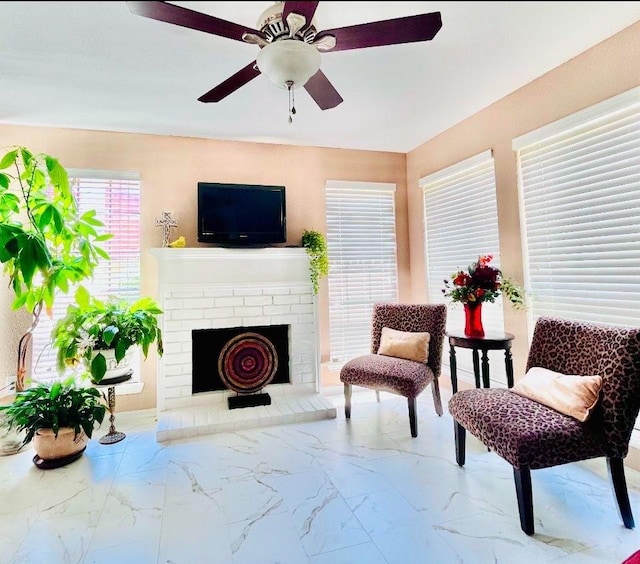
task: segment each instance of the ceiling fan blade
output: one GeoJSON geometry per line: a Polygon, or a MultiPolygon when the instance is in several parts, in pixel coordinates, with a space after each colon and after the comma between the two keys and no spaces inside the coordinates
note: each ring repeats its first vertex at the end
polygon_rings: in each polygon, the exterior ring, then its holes
{"type": "Polygon", "coordinates": [[[198,98],[199,101],[207,103],[212,102],[218,102],[249,82],[256,77],[261,74],[254,61],[221,83],[205,94],[198,98]]]}
{"type": "Polygon", "coordinates": [[[246,33],[259,34],[257,30],[250,28],[209,15],[175,5],[160,1],[127,1],[127,5],[132,13],[144,17],[173,24],[192,29],[243,42],[242,36],[246,33]]]}
{"type": "Polygon", "coordinates": [[[317,34],[316,41],[328,35],[335,36],[336,40],[336,45],[330,52],[406,43],[431,40],[442,27],[441,15],[439,11],[427,14],[417,15],[326,30],[317,34]]]}
{"type": "Polygon", "coordinates": [[[282,17],[282,21],[286,21],[287,17],[290,13],[298,14],[304,16],[308,25],[310,25],[318,4],[318,2],[310,1],[285,1],[282,17]]]}
{"type": "Polygon", "coordinates": [[[316,74],[308,80],[304,87],[305,89],[322,110],[331,109],[343,102],[343,99],[321,70],[318,70],[316,74]]]}

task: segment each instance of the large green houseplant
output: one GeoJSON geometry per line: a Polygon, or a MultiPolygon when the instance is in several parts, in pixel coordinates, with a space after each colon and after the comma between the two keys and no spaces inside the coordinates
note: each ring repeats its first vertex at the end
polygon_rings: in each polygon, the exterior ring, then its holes
{"type": "Polygon", "coordinates": [[[132,303],[124,299],[111,298],[104,301],[91,296],[85,288],[81,286],[77,290],[75,295],[76,303],[69,305],[65,316],[57,322],[52,331],[53,346],[57,351],[57,363],[59,371],[63,371],[70,366],[76,366],[81,363],[86,367],[93,383],[100,383],[107,373],[109,356],[113,356],[115,363],[121,363],[132,347],[140,346],[146,359],[150,348],[155,343],[158,354],[162,356],[163,350],[162,334],[158,322],[158,315],[163,313],[152,298],[144,297],[132,303]]]}
{"type": "Polygon", "coordinates": [[[101,424],[105,416],[106,408],[98,389],[90,387],[78,387],[72,378],[64,381],[33,386],[16,394],[14,401],[9,405],[0,406],[0,410],[10,428],[25,432],[24,445],[34,439],[35,452],[41,460],[68,459],[72,456],[83,451],[95,428],[101,424]]]}
{"type": "Polygon", "coordinates": [[[24,147],[14,147],[0,158],[0,259],[15,296],[12,306],[15,310],[25,308],[33,315],[33,325],[20,341],[18,348],[18,369],[16,379],[16,391],[24,390],[26,371],[25,357],[32,331],[37,324],[42,308],[51,312],[57,293],[67,293],[72,285],[91,276],[100,258],[108,259],[108,255],[98,244],[111,238],[111,234],[101,234],[95,229],[102,226],[93,210],[80,214],[71,188],[66,170],[55,157],[44,154],[36,154],[24,147]]]}

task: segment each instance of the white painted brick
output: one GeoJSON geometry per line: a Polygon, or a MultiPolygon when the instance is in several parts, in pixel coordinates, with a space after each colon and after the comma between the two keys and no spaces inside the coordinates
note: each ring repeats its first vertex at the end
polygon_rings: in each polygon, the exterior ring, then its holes
{"type": "Polygon", "coordinates": [[[173,321],[165,320],[163,324],[163,332],[165,333],[174,332],[178,332],[183,329],[182,324],[180,321],[173,321]]]}
{"type": "Polygon", "coordinates": [[[186,353],[182,353],[166,354],[166,352],[163,356],[165,366],[180,364],[191,362],[192,358],[190,354],[186,353]]]}
{"type": "Polygon", "coordinates": [[[176,309],[181,309],[183,306],[183,299],[165,299],[163,303],[163,307],[165,311],[176,309]]]}
{"type": "Polygon", "coordinates": [[[166,331],[166,329],[163,333],[163,343],[182,342],[187,340],[191,340],[191,331],[166,331]]]}
{"type": "Polygon", "coordinates": [[[233,288],[208,288],[204,290],[204,297],[229,297],[233,296],[233,288]]]}
{"type": "Polygon", "coordinates": [[[264,315],[282,315],[290,313],[290,305],[274,305],[272,306],[264,306],[263,311],[264,315]]]}
{"type": "Polygon", "coordinates": [[[313,305],[311,304],[295,304],[291,306],[291,312],[294,313],[313,313],[313,305]]]}
{"type": "MultiPolygon", "coordinates": [[[[284,315],[272,315],[271,317],[273,325],[292,325],[298,322],[298,316],[293,314],[288,314],[284,315]]],[[[288,306],[272,306],[275,307],[290,307],[288,306]]]]}
{"type": "Polygon", "coordinates": [[[203,319],[199,320],[187,320],[181,321],[181,329],[189,331],[199,329],[204,329],[211,328],[212,324],[212,320],[203,319]]]}
{"type": "Polygon", "coordinates": [[[224,297],[220,298],[216,298],[215,302],[215,306],[218,307],[243,306],[244,301],[242,297],[224,297]]]}
{"type": "Polygon", "coordinates": [[[292,294],[310,294],[312,290],[309,286],[292,286],[290,290],[291,295],[292,294]]]}
{"type": "Polygon", "coordinates": [[[245,317],[258,316],[262,316],[263,312],[263,308],[259,306],[253,307],[249,307],[243,306],[245,307],[238,307],[234,308],[234,317],[245,317]]]}
{"type": "Polygon", "coordinates": [[[191,393],[185,393],[185,386],[179,386],[177,387],[165,387],[165,398],[169,400],[171,399],[175,399],[183,397],[187,397],[191,393]]]}
{"type": "Polygon", "coordinates": [[[183,307],[186,309],[200,309],[213,307],[215,302],[214,298],[207,297],[205,298],[201,298],[185,299],[183,307]]]}
{"type": "Polygon", "coordinates": [[[240,320],[236,318],[222,318],[218,319],[211,320],[211,328],[227,328],[236,327],[240,326],[240,320]]]}
{"type": "Polygon", "coordinates": [[[312,304],[313,302],[313,296],[311,295],[304,295],[300,296],[300,303],[301,303],[308,304],[306,303],[312,304]]]}
{"type": "MultiPolygon", "coordinates": [[[[163,370],[165,377],[169,378],[171,377],[180,376],[187,373],[184,369],[184,365],[177,364],[173,365],[164,366],[163,370]]],[[[190,372],[190,368],[188,372],[189,378],[191,377],[190,372]]]]}
{"type": "Polygon", "coordinates": [[[297,320],[301,323],[313,323],[315,320],[315,316],[312,314],[301,314],[297,320]]]}
{"type": "Polygon", "coordinates": [[[244,298],[244,306],[259,306],[272,305],[273,301],[273,296],[249,296],[244,298]]]}
{"type": "Polygon", "coordinates": [[[233,288],[233,296],[262,296],[263,292],[262,288],[248,287],[243,287],[239,288],[233,288]]]}
{"type": "Polygon", "coordinates": [[[171,298],[194,298],[203,297],[203,289],[198,290],[192,289],[194,290],[172,289],[170,292],[171,298]]]}
{"type": "Polygon", "coordinates": [[[192,341],[190,340],[182,343],[181,351],[184,352],[192,352],[192,341]]]}
{"type": "Polygon", "coordinates": [[[266,295],[270,295],[274,296],[279,295],[286,295],[290,294],[290,288],[280,287],[276,288],[263,288],[263,294],[266,295]]]}
{"type": "Polygon", "coordinates": [[[166,355],[177,354],[181,352],[183,352],[182,349],[182,344],[184,343],[178,342],[169,343],[165,342],[164,345],[164,354],[166,355]]]}
{"type": "Polygon", "coordinates": [[[179,398],[167,398],[165,402],[165,410],[178,409],[186,408],[192,405],[191,397],[183,397],[179,398]]]}
{"type": "Polygon", "coordinates": [[[221,318],[226,317],[233,317],[234,313],[233,307],[225,307],[223,308],[215,308],[203,310],[203,314],[204,318],[211,319],[221,318]]]}
{"type": "Polygon", "coordinates": [[[165,379],[165,388],[186,387],[191,387],[192,383],[192,374],[181,374],[181,375],[165,379]]]}
{"type": "Polygon", "coordinates": [[[178,310],[171,312],[172,318],[174,320],[196,320],[203,319],[203,310],[187,309],[178,310]]]}
{"type": "Polygon", "coordinates": [[[300,296],[296,295],[288,295],[286,296],[274,296],[273,301],[274,305],[294,304],[298,304],[300,301],[300,296]]]}
{"type": "Polygon", "coordinates": [[[242,318],[242,326],[245,327],[263,326],[267,326],[272,324],[270,317],[257,317],[251,316],[253,317],[248,317],[242,318]]]}

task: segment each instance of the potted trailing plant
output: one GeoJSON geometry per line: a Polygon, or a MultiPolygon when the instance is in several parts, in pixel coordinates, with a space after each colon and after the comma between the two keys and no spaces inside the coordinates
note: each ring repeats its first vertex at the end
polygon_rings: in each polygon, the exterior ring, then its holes
{"type": "Polygon", "coordinates": [[[91,296],[87,290],[82,286],[77,289],[75,296],[76,304],[69,305],[65,316],[57,322],[52,331],[53,346],[57,351],[57,363],[59,372],[70,366],[74,367],[82,363],[86,368],[93,383],[106,383],[105,376],[110,380],[127,376],[130,370],[127,358],[135,346],[140,346],[146,359],[150,348],[155,343],[158,354],[162,355],[163,349],[162,335],[157,316],[163,312],[152,298],[144,297],[132,303],[122,299],[110,298],[104,301],[91,296]]]}
{"type": "Polygon", "coordinates": [[[16,310],[24,308],[33,314],[33,324],[18,343],[18,365],[15,387],[17,391],[24,390],[26,373],[26,353],[33,332],[43,308],[51,312],[57,292],[67,293],[72,285],[91,276],[99,260],[109,256],[98,244],[112,238],[112,234],[99,234],[96,228],[103,226],[93,210],[80,214],[65,169],[56,158],[45,154],[35,154],[25,147],[14,147],[0,158],[0,259],[15,296],[12,306],[16,310]]]}
{"type": "Polygon", "coordinates": [[[326,241],[324,235],[317,231],[309,230],[305,230],[302,236],[302,246],[306,248],[306,251],[310,258],[310,275],[314,293],[317,296],[319,287],[319,280],[328,274],[329,270],[328,251],[326,241]]]}
{"type": "Polygon", "coordinates": [[[17,393],[13,403],[0,407],[8,425],[20,431],[25,431],[24,445],[33,440],[36,456],[34,463],[38,466],[45,467],[49,464],[58,466],[72,461],[82,454],[95,428],[100,426],[104,418],[106,410],[101,394],[96,388],[86,387],[77,387],[74,381],[71,377],[63,382],[59,381],[49,385],[41,384],[17,393]]]}

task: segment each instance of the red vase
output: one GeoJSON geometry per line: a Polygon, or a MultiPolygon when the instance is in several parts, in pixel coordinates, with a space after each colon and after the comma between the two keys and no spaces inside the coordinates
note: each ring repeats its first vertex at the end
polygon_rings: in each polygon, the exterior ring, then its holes
{"type": "Polygon", "coordinates": [[[465,328],[464,332],[467,337],[483,337],[485,334],[482,323],[482,303],[464,303],[465,319],[465,328]]]}

